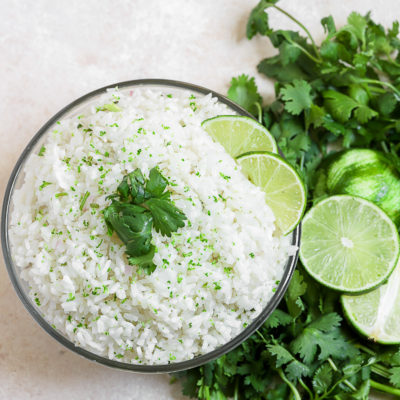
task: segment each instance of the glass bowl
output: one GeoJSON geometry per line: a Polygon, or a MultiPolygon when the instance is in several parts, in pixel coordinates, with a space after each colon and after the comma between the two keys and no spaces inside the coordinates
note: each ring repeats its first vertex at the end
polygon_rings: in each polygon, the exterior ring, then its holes
{"type": "MultiPolygon", "coordinates": [[[[225,344],[210,352],[185,361],[161,365],[150,365],[132,364],[111,360],[79,347],[74,344],[61,333],[52,327],[44,318],[37,307],[29,297],[27,283],[21,279],[18,267],[14,264],[11,254],[9,238],[9,214],[11,210],[12,197],[15,189],[20,187],[23,182],[23,166],[31,153],[38,150],[45,139],[45,135],[60,119],[79,114],[80,109],[95,101],[98,96],[102,94],[108,89],[117,87],[122,91],[128,91],[137,86],[157,88],[162,91],[190,91],[200,95],[211,94],[237,114],[252,117],[247,111],[220,94],[206,88],[178,81],[155,79],[142,79],[122,82],[110,85],[91,92],[74,101],[55,114],[33,137],[19,158],[12,172],[6,190],[2,210],[1,231],[3,255],[10,278],[17,293],[22,302],[31,315],[43,329],[65,347],[90,360],[118,369],[144,373],[170,373],[193,368],[211,361],[234,349],[249,337],[263,324],[280,302],[288,286],[297,262],[298,252],[288,258],[282,277],[275,293],[259,315],[238,335],[225,344]]],[[[300,224],[291,234],[291,243],[297,247],[300,243],[301,228],[300,224]]]]}

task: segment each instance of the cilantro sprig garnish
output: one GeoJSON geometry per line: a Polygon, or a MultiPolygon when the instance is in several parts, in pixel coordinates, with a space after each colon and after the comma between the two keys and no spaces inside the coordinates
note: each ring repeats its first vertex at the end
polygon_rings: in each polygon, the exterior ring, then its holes
{"type": "Polygon", "coordinates": [[[152,227],[163,235],[170,237],[172,233],[185,225],[186,215],[173,204],[170,197],[171,193],[167,189],[168,181],[157,168],[152,168],[149,174],[149,178],[145,179],[140,169],[137,169],[123,177],[122,181],[119,185],[116,193],[107,197],[113,201],[103,212],[110,236],[114,231],[125,245],[129,264],[137,266],[150,275],[156,268],[153,259],[156,250],[152,242],[152,227]]]}

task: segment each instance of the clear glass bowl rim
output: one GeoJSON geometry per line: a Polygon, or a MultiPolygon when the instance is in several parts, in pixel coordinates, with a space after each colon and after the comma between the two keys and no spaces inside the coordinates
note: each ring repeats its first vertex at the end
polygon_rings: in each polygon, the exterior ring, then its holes
{"type": "MultiPolygon", "coordinates": [[[[2,209],[1,227],[0,227],[3,255],[8,273],[17,294],[27,310],[40,326],[50,335],[65,347],[89,360],[117,369],[143,373],[169,373],[181,371],[197,367],[220,357],[238,346],[252,335],[265,321],[277,307],[287,289],[296,266],[299,252],[288,258],[282,278],[274,294],[262,311],[241,333],[225,344],[210,352],[185,361],[160,365],[152,365],[130,364],[108,359],[91,352],[75,345],[50,325],[39,313],[18,280],[16,273],[17,269],[12,260],[8,232],[8,217],[14,186],[23,166],[25,161],[37,143],[52,125],[72,109],[89,100],[103,93],[108,89],[117,87],[121,89],[138,86],[159,86],[169,88],[185,89],[206,95],[210,93],[220,101],[240,115],[255,118],[247,111],[224,96],[201,86],[179,81],[164,79],[137,79],[111,84],[88,93],[75,100],[56,113],[48,122],[43,125],[30,141],[19,158],[12,172],[7,185],[4,197],[2,209]]],[[[292,244],[300,247],[301,225],[299,224],[292,233],[292,244]]]]}

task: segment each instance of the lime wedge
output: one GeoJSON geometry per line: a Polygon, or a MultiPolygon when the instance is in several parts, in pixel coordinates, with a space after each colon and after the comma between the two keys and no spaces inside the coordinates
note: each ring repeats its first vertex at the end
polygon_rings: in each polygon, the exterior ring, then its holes
{"type": "Polygon", "coordinates": [[[266,152],[250,152],[237,157],[237,161],[241,167],[243,172],[251,182],[260,187],[266,194],[265,198],[266,202],[273,212],[276,219],[276,224],[282,234],[286,235],[292,231],[298,224],[303,214],[306,204],[306,193],[304,185],[296,171],[283,159],[278,155],[266,152]]]}
{"type": "Polygon", "coordinates": [[[327,198],[310,209],[304,217],[302,225],[302,236],[299,256],[307,272],[322,284],[333,289],[351,293],[360,293],[377,287],[387,279],[395,267],[399,254],[399,239],[396,227],[386,214],[378,207],[369,201],[360,198],[347,195],[338,195],[327,198]]]}
{"type": "Polygon", "coordinates": [[[230,155],[234,158],[244,153],[251,151],[267,151],[277,153],[277,146],[275,140],[266,128],[253,119],[248,117],[231,115],[227,116],[219,116],[202,121],[202,126],[205,130],[215,141],[220,143],[230,155]]]}
{"type": "Polygon", "coordinates": [[[390,276],[387,283],[372,291],[362,295],[354,296],[342,295],[341,299],[345,315],[349,321],[355,328],[358,331],[370,339],[383,344],[400,344],[400,263],[398,263],[394,271],[390,276]]]}

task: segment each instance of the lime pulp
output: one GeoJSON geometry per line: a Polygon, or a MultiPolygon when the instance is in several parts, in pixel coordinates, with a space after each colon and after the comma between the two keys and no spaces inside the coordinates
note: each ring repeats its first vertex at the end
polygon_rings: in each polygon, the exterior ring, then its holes
{"type": "Polygon", "coordinates": [[[265,127],[253,119],[248,117],[231,115],[223,116],[223,115],[208,119],[202,122],[202,126],[205,130],[214,140],[222,145],[228,153],[234,158],[244,153],[252,151],[262,151],[277,152],[277,146],[274,138],[265,127]]]}
{"type": "Polygon", "coordinates": [[[302,227],[302,238],[299,255],[302,262],[308,273],[323,285],[336,290],[352,293],[361,293],[377,287],[387,279],[395,267],[399,254],[399,239],[396,227],[390,219],[379,207],[368,201],[360,198],[347,195],[331,196],[317,204],[308,211],[303,220],[302,227]]]}
{"type": "Polygon", "coordinates": [[[260,187],[265,193],[265,201],[272,210],[276,219],[276,224],[281,233],[285,235],[289,233],[298,225],[306,207],[306,193],[304,185],[296,171],[286,161],[276,154],[265,152],[250,152],[237,157],[237,161],[241,167],[243,172],[251,182],[260,187]]]}
{"type": "Polygon", "coordinates": [[[357,331],[374,341],[384,344],[400,344],[400,263],[398,263],[394,271],[390,276],[387,283],[383,284],[378,288],[365,294],[354,296],[342,295],[341,300],[344,312],[347,318],[357,331]]]}

